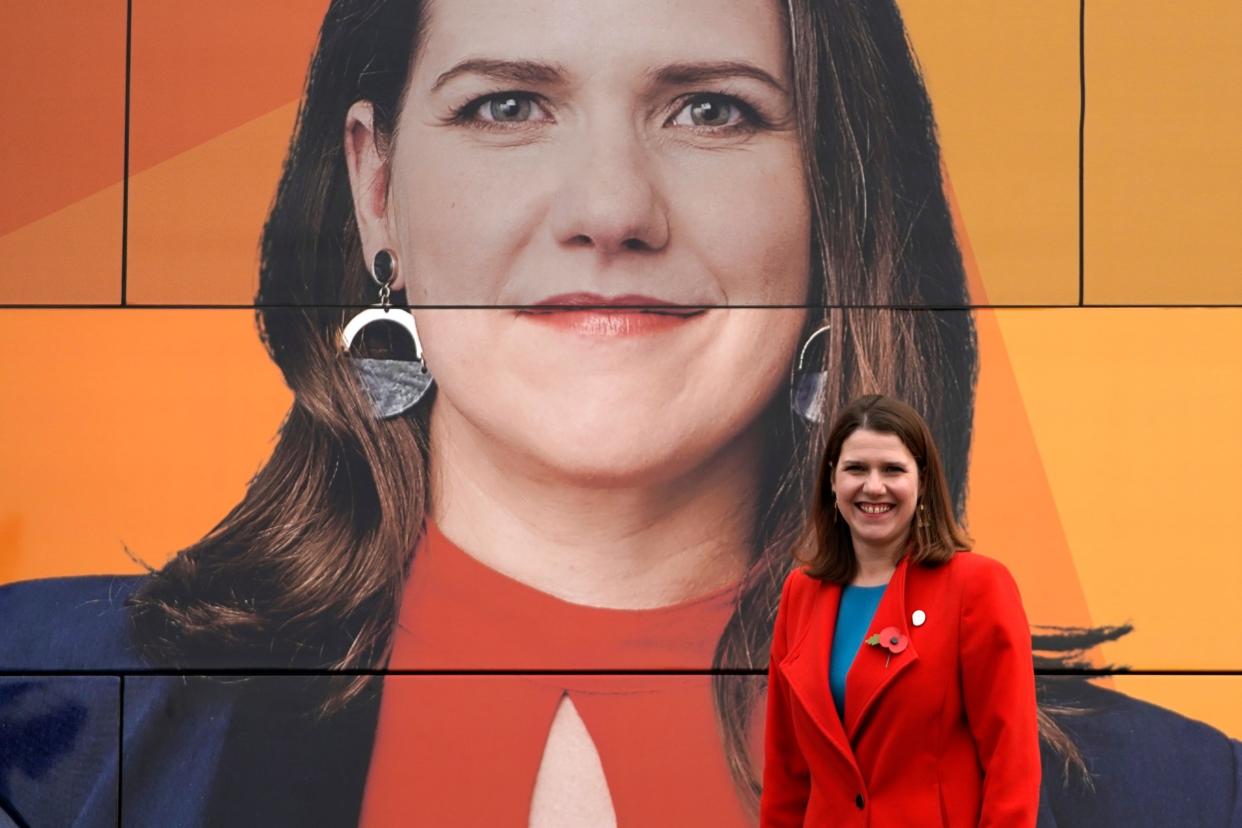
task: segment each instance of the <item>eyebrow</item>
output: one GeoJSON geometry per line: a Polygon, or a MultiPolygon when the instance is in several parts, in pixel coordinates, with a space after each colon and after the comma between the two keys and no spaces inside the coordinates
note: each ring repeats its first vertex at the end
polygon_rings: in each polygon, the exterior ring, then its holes
{"type": "MultiPolygon", "coordinates": [[[[479,74],[496,80],[518,84],[552,84],[564,82],[568,73],[558,64],[526,60],[504,60],[476,58],[462,61],[439,75],[431,87],[433,94],[455,77],[466,74],[479,74]]],[[[763,83],[786,95],[786,89],[770,73],[753,64],[742,61],[714,61],[710,62],[684,62],[669,64],[650,71],[646,74],[658,85],[672,86],[697,84],[739,77],[747,77],[763,83]]]]}
{"type": "MultiPolygon", "coordinates": [[[[869,465],[866,461],[855,458],[850,458],[838,461],[838,464],[843,466],[850,465],[869,465]]],[[[901,460],[878,460],[877,465],[906,467],[906,462],[901,460]]]]}
{"type": "Polygon", "coordinates": [[[438,76],[431,89],[433,93],[439,90],[442,86],[455,77],[466,74],[478,74],[498,80],[520,84],[551,84],[564,80],[566,74],[560,65],[534,61],[522,60],[515,61],[477,58],[462,61],[438,76]]]}
{"type": "Polygon", "coordinates": [[[661,85],[690,85],[739,77],[751,78],[770,86],[782,94],[786,94],[786,90],[781,83],[768,72],[753,64],[742,61],[715,61],[713,62],[690,62],[669,64],[650,73],[655,81],[661,85]]]}

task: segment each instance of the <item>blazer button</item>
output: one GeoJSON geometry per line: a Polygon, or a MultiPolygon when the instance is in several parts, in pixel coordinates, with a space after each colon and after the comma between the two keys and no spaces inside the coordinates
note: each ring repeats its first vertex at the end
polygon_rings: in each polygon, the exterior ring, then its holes
{"type": "Polygon", "coordinates": [[[864,798],[862,794],[858,794],[855,799],[855,803],[856,807],[860,810],[864,808],[865,802],[864,798]]]}

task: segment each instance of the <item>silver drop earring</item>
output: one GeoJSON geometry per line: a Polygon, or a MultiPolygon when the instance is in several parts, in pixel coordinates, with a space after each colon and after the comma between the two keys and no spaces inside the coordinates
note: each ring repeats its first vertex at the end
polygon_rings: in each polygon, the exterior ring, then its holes
{"type": "Polygon", "coordinates": [[[390,307],[391,285],[396,275],[396,261],[393,252],[384,248],[375,255],[370,273],[379,288],[379,304],[361,311],[348,322],[342,331],[340,345],[347,356],[354,339],[369,324],[380,321],[396,323],[409,333],[413,341],[416,360],[404,360],[348,357],[351,365],[371,401],[375,415],[381,419],[387,419],[404,413],[420,401],[432,385],[433,379],[424,362],[421,342],[413,315],[406,310],[390,307]]]}
{"type": "Polygon", "coordinates": [[[824,394],[826,385],[827,371],[804,371],[804,362],[807,351],[816,337],[831,330],[831,324],[824,324],[810,335],[800,350],[792,385],[791,408],[804,420],[814,423],[822,423],[825,417],[825,403],[824,394]]]}

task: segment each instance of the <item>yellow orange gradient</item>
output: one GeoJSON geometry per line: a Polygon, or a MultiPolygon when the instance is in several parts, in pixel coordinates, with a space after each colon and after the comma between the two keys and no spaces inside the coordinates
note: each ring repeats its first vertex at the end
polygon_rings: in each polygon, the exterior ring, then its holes
{"type": "Polygon", "coordinates": [[[118,183],[107,187],[0,237],[0,302],[40,304],[114,304],[120,302],[122,186],[118,183]]]}
{"type": "Polygon", "coordinates": [[[259,238],[283,163],[285,148],[296,114],[296,103],[291,103],[153,167],[131,178],[128,282],[130,302],[141,304],[217,304],[244,305],[253,303],[258,282],[259,238]]]}
{"type": "Polygon", "coordinates": [[[1078,69],[1078,2],[1011,3],[988,0],[900,0],[899,4],[934,104],[944,162],[953,173],[954,188],[971,237],[990,304],[1076,304],[1078,300],[1078,120],[1080,103],[1078,69]]]}
{"type": "Polygon", "coordinates": [[[209,530],[242,495],[246,483],[266,457],[291,397],[258,341],[250,310],[9,310],[0,313],[0,388],[4,388],[4,416],[0,420],[0,505],[0,582],[46,576],[141,571],[126,555],[126,546],[155,567],[209,530]]]}
{"type": "Polygon", "coordinates": [[[1242,157],[1238,135],[1242,117],[1242,65],[1237,46],[1242,40],[1242,4],[1228,0],[1194,0],[1173,4],[1152,0],[1095,0],[1087,4],[1086,45],[1088,108],[1085,137],[1085,222],[1086,300],[1091,303],[1144,304],[1242,304],[1242,283],[1237,266],[1242,256],[1242,234],[1238,230],[1242,157]]]}

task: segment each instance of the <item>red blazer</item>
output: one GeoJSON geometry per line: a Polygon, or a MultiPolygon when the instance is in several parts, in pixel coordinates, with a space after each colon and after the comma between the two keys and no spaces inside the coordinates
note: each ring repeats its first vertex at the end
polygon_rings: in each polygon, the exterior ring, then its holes
{"type": "Polygon", "coordinates": [[[776,619],[769,672],[760,828],[792,826],[1035,826],[1039,806],[1040,767],[1031,637],[1016,583],[1001,563],[972,552],[960,552],[940,567],[899,562],[869,628],[869,634],[893,626],[908,638],[908,646],[898,654],[863,643],[847,675],[844,720],[838,716],[828,685],[829,660],[841,589],[795,570],[786,579],[776,619]],[[916,627],[912,616],[921,609],[924,622],[916,627]]]}

